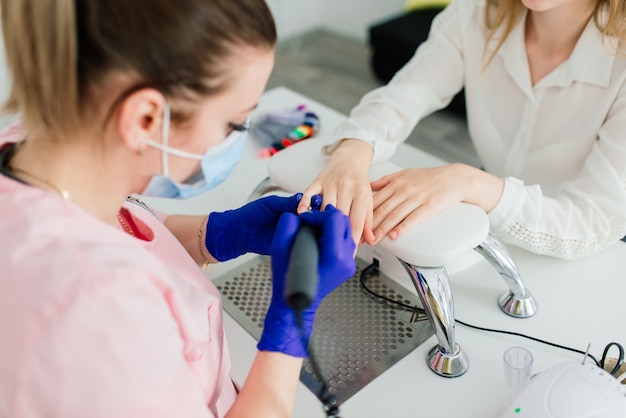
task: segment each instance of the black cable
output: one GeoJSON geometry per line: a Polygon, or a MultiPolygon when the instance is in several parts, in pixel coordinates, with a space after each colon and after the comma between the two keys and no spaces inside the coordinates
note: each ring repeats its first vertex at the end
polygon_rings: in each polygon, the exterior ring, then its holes
{"type": "Polygon", "coordinates": [[[580,350],[541,339],[520,333],[512,331],[493,329],[478,326],[467,323],[455,318],[455,322],[470,328],[483,331],[505,334],[510,335],[517,336],[544,344],[561,349],[569,351],[588,356],[595,362],[598,367],[601,367],[599,361],[592,355],[584,351],[580,350]]]}
{"type": "Polygon", "coordinates": [[[602,355],[600,363],[601,366],[604,370],[605,363],[609,349],[614,346],[618,348],[619,352],[619,355],[616,360],[616,364],[611,371],[610,374],[617,378],[616,374],[622,366],[624,359],[624,349],[622,345],[616,342],[610,342],[605,348],[602,355]]]}
{"type": "Polygon", "coordinates": [[[320,386],[317,396],[323,405],[326,417],[333,418],[341,418],[339,415],[339,408],[335,397],[329,390],[329,386],[323,376],[314,354],[312,346],[310,345],[302,323],[302,310],[294,310],[296,319],[296,323],[300,333],[301,341],[304,347],[308,349],[308,357],[315,375],[319,378],[320,386]]]}
{"type": "Polygon", "coordinates": [[[364,290],[365,290],[376,298],[382,299],[384,300],[403,307],[413,312],[426,314],[423,309],[413,306],[407,305],[401,302],[387,297],[379,294],[373,291],[367,287],[366,282],[369,275],[374,274],[371,272],[378,272],[378,268],[376,263],[373,263],[368,266],[364,268],[360,275],[360,283],[364,290]]]}
{"type": "MultiPolygon", "coordinates": [[[[511,335],[520,337],[561,349],[588,356],[595,362],[598,367],[603,368],[604,359],[601,363],[592,355],[584,351],[558,344],[520,333],[512,331],[502,330],[483,327],[478,326],[467,323],[455,318],[455,322],[467,327],[482,331],[511,335]]],[[[404,308],[412,312],[425,315],[426,311],[420,307],[411,306],[377,293],[367,287],[366,282],[368,277],[374,274],[378,274],[378,267],[376,261],[362,270],[359,281],[363,289],[376,298],[381,299],[404,308]]],[[[618,365],[621,367],[624,357],[624,350],[622,346],[617,343],[610,343],[605,349],[603,356],[603,360],[611,345],[616,345],[620,351],[620,356],[618,360],[618,364],[614,370],[615,373],[619,369],[618,365]]]]}

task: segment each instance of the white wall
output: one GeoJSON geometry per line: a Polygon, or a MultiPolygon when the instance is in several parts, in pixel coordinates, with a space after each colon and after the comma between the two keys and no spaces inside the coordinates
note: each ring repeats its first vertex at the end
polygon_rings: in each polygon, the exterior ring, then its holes
{"type": "Polygon", "coordinates": [[[369,25],[399,14],[403,11],[406,0],[266,0],[276,20],[279,40],[283,40],[318,28],[322,28],[334,33],[365,42],[367,38],[369,25]]]}
{"type": "Polygon", "coordinates": [[[279,40],[283,40],[294,36],[308,32],[319,27],[322,20],[321,13],[320,0],[266,0],[273,15],[276,23],[279,40]]]}
{"type": "MultiPolygon", "coordinates": [[[[4,44],[2,36],[2,32],[0,30],[0,103],[4,103],[5,100],[8,95],[10,86],[10,80],[6,66],[6,61],[4,51],[4,44]]],[[[0,114],[0,129],[4,128],[7,125],[15,118],[13,117],[0,114]]]]}
{"type": "Polygon", "coordinates": [[[399,14],[403,11],[406,0],[318,0],[321,6],[321,27],[329,31],[343,35],[357,40],[366,41],[369,27],[374,23],[382,21],[388,18],[399,14]]]}
{"type": "Polygon", "coordinates": [[[3,102],[8,94],[9,82],[9,78],[8,73],[6,67],[6,61],[4,51],[4,44],[1,31],[0,32],[0,102],[3,102]]]}

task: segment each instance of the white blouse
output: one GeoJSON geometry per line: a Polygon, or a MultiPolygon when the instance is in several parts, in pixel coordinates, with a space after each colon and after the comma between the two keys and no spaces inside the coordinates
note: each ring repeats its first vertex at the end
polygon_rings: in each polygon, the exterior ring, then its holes
{"type": "Polygon", "coordinates": [[[399,142],[404,141],[422,118],[443,107],[465,86],[469,134],[486,171],[505,179],[504,192],[498,204],[489,214],[491,229],[502,240],[533,252],[563,258],[575,258],[590,255],[617,241],[626,234],[626,59],[616,57],[611,51],[617,40],[610,38],[604,39],[591,18],[570,57],[532,87],[524,40],[524,18],[519,22],[483,74],[484,58],[490,56],[501,36],[498,32],[486,47],[485,0],[454,0],[433,22],[429,39],[419,47],[414,57],[388,84],[368,93],[351,112],[349,118],[337,128],[332,144],[325,149],[331,153],[342,138],[358,138],[371,144],[374,149],[374,162],[389,158],[399,142]]]}

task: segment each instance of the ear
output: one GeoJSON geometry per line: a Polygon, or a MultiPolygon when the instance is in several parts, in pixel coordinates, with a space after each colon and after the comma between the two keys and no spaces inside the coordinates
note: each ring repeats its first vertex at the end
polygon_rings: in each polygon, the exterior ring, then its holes
{"type": "Polygon", "coordinates": [[[143,154],[147,146],[148,140],[153,139],[158,141],[161,136],[161,131],[163,122],[163,113],[166,100],[162,93],[157,90],[150,88],[146,88],[134,92],[124,99],[120,105],[118,115],[118,131],[123,142],[129,149],[138,154],[143,154]]]}

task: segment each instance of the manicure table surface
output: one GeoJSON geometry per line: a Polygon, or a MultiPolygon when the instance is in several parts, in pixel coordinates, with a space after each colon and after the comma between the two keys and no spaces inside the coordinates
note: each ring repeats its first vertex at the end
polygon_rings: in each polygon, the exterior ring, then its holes
{"type": "MultiPolygon", "coordinates": [[[[591,344],[590,353],[599,359],[606,344],[613,341],[626,345],[626,330],[623,297],[626,293],[626,243],[620,241],[595,256],[580,260],[568,261],[535,255],[513,246],[507,246],[519,269],[524,284],[536,297],[539,307],[536,315],[526,319],[512,318],[501,312],[496,303],[498,296],[507,289],[505,283],[487,261],[477,258],[459,268],[450,270],[450,281],[455,304],[455,318],[483,327],[517,332],[584,351],[591,344]]],[[[342,418],[420,417],[437,418],[492,418],[511,395],[504,382],[502,355],[508,347],[520,345],[530,350],[534,357],[533,373],[537,373],[564,361],[582,361],[583,356],[516,336],[480,331],[456,324],[456,340],[469,356],[470,364],[468,372],[458,378],[446,378],[435,375],[425,361],[428,352],[436,343],[434,336],[375,379],[343,404],[340,409],[342,418]]],[[[201,214],[238,207],[245,204],[251,192],[267,175],[268,159],[258,157],[258,147],[253,138],[249,138],[243,159],[225,182],[203,195],[185,201],[151,198],[145,198],[146,203],[165,213],[201,214]]],[[[311,141],[329,137],[338,123],[346,116],[287,88],[279,87],[265,92],[256,113],[283,110],[304,104],[319,116],[321,125],[319,133],[311,141]]],[[[242,386],[256,352],[256,341],[229,315],[225,313],[224,320],[232,362],[231,377],[242,386]]],[[[391,162],[401,167],[430,167],[447,163],[408,144],[400,144],[391,162]]],[[[300,382],[295,405],[294,417],[319,418],[325,416],[317,399],[307,387],[300,382]]],[[[216,278],[250,260],[255,255],[247,255],[212,267],[207,273],[209,279],[216,278]]],[[[391,276],[408,289],[415,291],[408,275],[390,271],[391,276]]],[[[366,246],[359,250],[358,257],[371,261],[371,249],[366,246]]]]}

